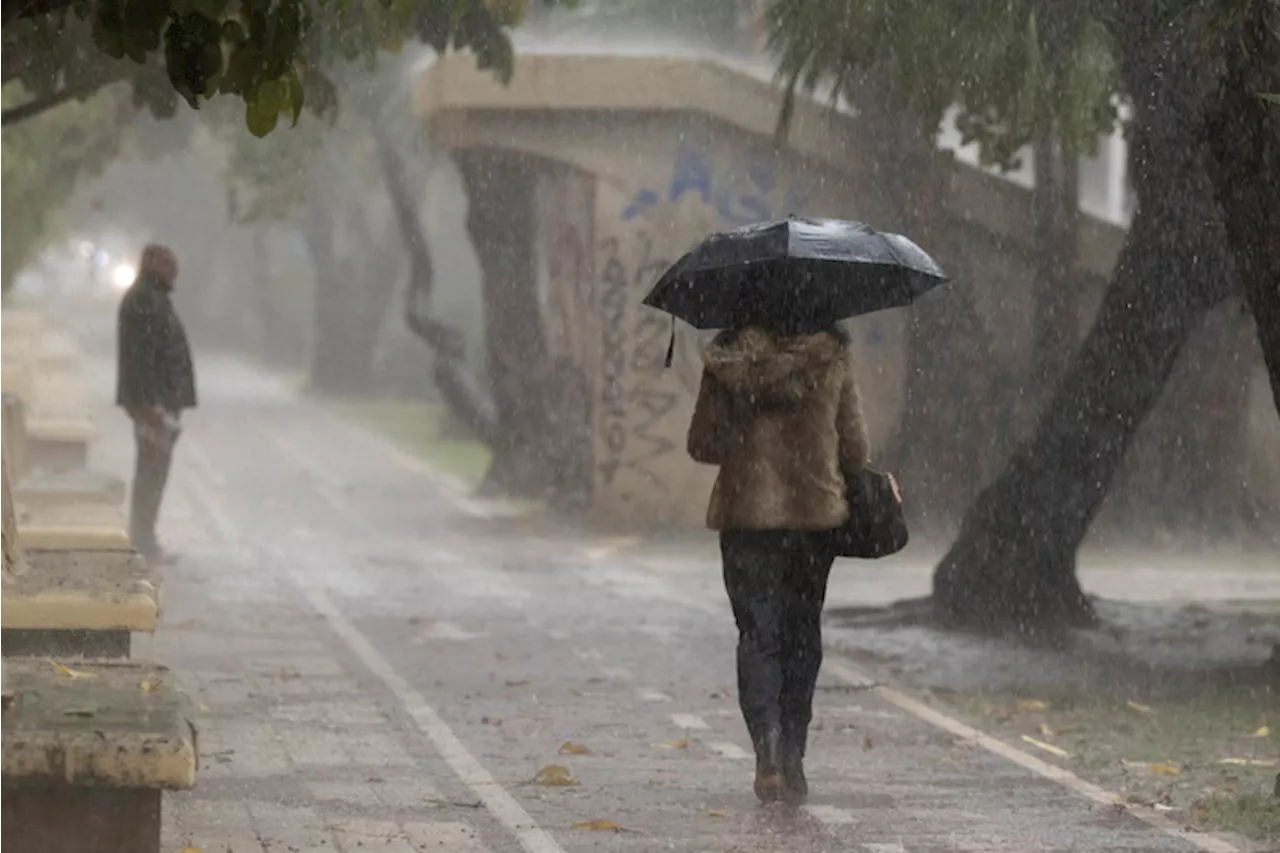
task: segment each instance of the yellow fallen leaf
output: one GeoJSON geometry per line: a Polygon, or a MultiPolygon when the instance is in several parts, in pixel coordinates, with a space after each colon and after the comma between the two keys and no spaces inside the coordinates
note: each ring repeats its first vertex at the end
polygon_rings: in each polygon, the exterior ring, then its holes
{"type": "Polygon", "coordinates": [[[560,754],[573,755],[593,755],[593,751],[585,745],[572,742],[565,742],[559,749],[560,754]]]}
{"type": "Polygon", "coordinates": [[[1164,763],[1150,763],[1148,766],[1149,771],[1156,775],[1171,776],[1176,776],[1180,775],[1180,769],[1172,764],[1164,763]]]}
{"type": "Polygon", "coordinates": [[[160,688],[160,683],[155,681],[145,680],[138,685],[143,692],[150,693],[157,692],[160,688]]]}
{"type": "Polygon", "coordinates": [[[1263,725],[1254,732],[1250,737],[1257,738],[1267,738],[1271,736],[1271,731],[1269,727],[1265,725],[1263,725]]]}
{"type": "Polygon", "coordinates": [[[688,738],[682,738],[677,740],[667,742],[661,745],[663,748],[675,750],[686,750],[689,746],[689,742],[688,738]]]}
{"type": "Polygon", "coordinates": [[[61,674],[74,680],[85,679],[93,679],[97,678],[97,674],[91,672],[75,670],[51,659],[47,661],[61,674]]]}
{"type": "Polygon", "coordinates": [[[1126,703],[1129,708],[1140,713],[1150,714],[1155,712],[1154,708],[1131,699],[1126,703]]]}
{"type": "Polygon", "coordinates": [[[180,853],[203,853],[202,849],[197,847],[184,847],[180,853]]]}
{"type": "Polygon", "coordinates": [[[1231,757],[1222,759],[1220,763],[1225,765],[1261,767],[1267,768],[1280,766],[1280,761],[1267,759],[1251,759],[1231,757]]]}
{"type": "Polygon", "coordinates": [[[705,814],[709,817],[714,818],[728,818],[730,814],[726,811],[720,810],[710,810],[705,814]]]}
{"type": "Polygon", "coordinates": [[[1040,712],[1048,710],[1049,704],[1042,700],[1032,699],[1017,700],[1016,709],[1020,712],[1040,712]]]}
{"type": "Polygon", "coordinates": [[[1070,757],[1070,754],[1065,750],[1057,746],[1038,740],[1027,735],[1022,735],[1022,740],[1042,750],[1063,758],[1070,757]]]}
{"type": "Polygon", "coordinates": [[[565,787],[576,786],[579,782],[571,774],[568,768],[560,765],[548,765],[539,769],[534,779],[535,784],[550,787],[565,787]]]}
{"type": "Polygon", "coordinates": [[[620,827],[616,824],[610,821],[604,820],[595,820],[573,824],[570,828],[577,831],[620,831],[620,827]]]}
{"type": "Polygon", "coordinates": [[[1051,738],[1056,734],[1053,728],[1047,722],[1041,722],[1038,727],[1038,731],[1042,736],[1051,738]]]}

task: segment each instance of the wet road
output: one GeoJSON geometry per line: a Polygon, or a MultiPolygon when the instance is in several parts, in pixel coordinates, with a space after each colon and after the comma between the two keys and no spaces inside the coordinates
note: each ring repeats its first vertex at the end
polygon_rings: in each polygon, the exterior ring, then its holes
{"type": "MultiPolygon", "coordinates": [[[[1072,777],[1054,782],[1055,769],[974,733],[891,690],[878,689],[848,662],[829,656],[822,680],[809,764],[813,798],[805,810],[760,809],[751,796],[749,745],[733,699],[733,625],[714,565],[699,559],[647,559],[567,536],[522,534],[492,520],[382,441],[288,396],[267,378],[233,362],[204,359],[201,374],[202,408],[191,417],[181,445],[161,535],[185,558],[165,579],[163,628],[135,652],[173,665],[200,704],[202,769],[198,791],[167,797],[166,845],[216,851],[602,851],[948,851],[1234,851],[1226,842],[1144,822],[1072,777]]],[[[127,471],[129,444],[119,417],[106,414],[98,466],[127,471]]]]}

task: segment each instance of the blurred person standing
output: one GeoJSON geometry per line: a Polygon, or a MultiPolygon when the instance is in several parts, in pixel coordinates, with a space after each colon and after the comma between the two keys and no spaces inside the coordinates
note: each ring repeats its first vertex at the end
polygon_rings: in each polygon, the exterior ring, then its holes
{"type": "Polygon", "coordinates": [[[121,300],[117,322],[118,366],[116,402],[132,419],[136,444],[136,457],[130,508],[130,534],[135,548],[153,563],[171,562],[173,556],[161,549],[156,536],[156,527],[174,446],[181,432],[181,412],[197,405],[193,359],[185,329],[172,303],[171,293],[178,274],[177,258],[170,248],[152,243],[144,249],[136,278],[121,300]]]}

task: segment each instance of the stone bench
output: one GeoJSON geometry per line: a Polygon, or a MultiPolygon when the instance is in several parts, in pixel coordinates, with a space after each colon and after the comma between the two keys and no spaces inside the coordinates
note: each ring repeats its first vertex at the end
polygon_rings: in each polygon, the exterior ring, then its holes
{"type": "Polygon", "coordinates": [[[146,562],[134,552],[37,551],[24,553],[24,572],[6,576],[0,604],[0,648],[5,656],[30,656],[127,658],[130,654],[132,633],[153,633],[158,623],[160,604],[158,584],[146,562]]]}
{"type": "Polygon", "coordinates": [[[13,487],[14,499],[21,504],[34,507],[68,502],[122,504],[126,494],[125,482],[117,476],[84,470],[28,469],[26,456],[27,446],[25,413],[21,400],[14,396],[6,394],[3,399],[4,452],[8,455],[10,475],[17,477],[13,487]]]}
{"type": "Polygon", "coordinates": [[[86,527],[84,507],[45,507],[35,511],[18,506],[11,493],[7,452],[3,457],[4,592],[0,599],[0,647],[5,655],[40,654],[128,657],[132,632],[154,632],[159,610],[159,596],[146,562],[129,547],[118,508],[96,507],[116,513],[113,523],[102,528],[86,527]]]}
{"type": "Polygon", "coordinates": [[[5,853],[160,853],[162,791],[194,788],[198,767],[198,748],[191,703],[175,676],[164,667],[144,663],[78,660],[68,669],[45,659],[8,658],[3,665],[3,799],[2,842],[5,853]]]}
{"type": "Polygon", "coordinates": [[[27,417],[25,425],[26,462],[30,468],[49,468],[57,470],[77,470],[87,467],[90,446],[99,433],[90,415],[84,414],[33,414],[27,417]]]}
{"type": "Polygon", "coordinates": [[[133,551],[124,514],[120,507],[101,503],[88,503],[76,502],[32,507],[18,504],[16,514],[19,544],[25,552],[44,551],[133,551]]]}
{"type": "Polygon", "coordinates": [[[91,504],[101,504],[118,507],[124,503],[127,492],[125,482],[117,476],[86,470],[71,471],[35,471],[27,474],[14,486],[14,496],[17,503],[23,506],[38,508],[70,503],[91,504]]]}

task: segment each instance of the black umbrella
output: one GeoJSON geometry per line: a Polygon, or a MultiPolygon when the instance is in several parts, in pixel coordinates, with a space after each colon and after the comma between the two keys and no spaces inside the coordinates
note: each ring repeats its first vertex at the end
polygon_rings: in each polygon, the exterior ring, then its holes
{"type": "Polygon", "coordinates": [[[900,235],[879,232],[865,224],[850,220],[792,218],[760,223],[709,236],[667,270],[642,303],[657,308],[702,329],[731,328],[764,322],[781,329],[809,331],[845,318],[908,305],[948,278],[934,260],[911,240],[900,235]]]}

